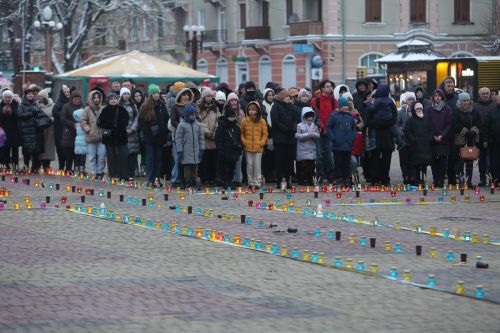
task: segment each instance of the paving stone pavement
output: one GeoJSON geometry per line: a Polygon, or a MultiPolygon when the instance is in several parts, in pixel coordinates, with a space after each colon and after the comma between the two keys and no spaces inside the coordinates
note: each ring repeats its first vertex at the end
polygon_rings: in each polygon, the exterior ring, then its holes
{"type": "MultiPolygon", "coordinates": [[[[10,190],[5,209],[0,212],[0,332],[221,332],[252,332],[259,330],[270,332],[438,332],[500,332],[500,273],[499,246],[469,243],[383,227],[374,227],[346,221],[333,220],[254,208],[259,195],[240,195],[238,199],[221,200],[221,195],[187,195],[184,201],[175,193],[169,193],[169,201],[164,201],[162,193],[65,178],[30,176],[31,186],[10,183],[8,176],[0,185],[10,190]],[[466,295],[473,296],[476,284],[484,284],[487,301],[412,286],[401,282],[308,263],[217,242],[211,242],[148,228],[109,221],[53,207],[64,194],[72,205],[79,204],[81,194],[64,191],[65,184],[95,188],[95,196],[87,195],[85,204],[98,207],[102,201],[109,210],[159,222],[211,229],[280,245],[312,252],[323,252],[328,263],[336,258],[363,260],[368,270],[371,263],[379,263],[380,276],[387,275],[389,267],[396,266],[400,274],[409,268],[416,283],[425,283],[428,273],[436,274],[437,286],[452,292],[458,279],[465,280],[466,295]],[[168,209],[175,205],[214,210],[214,214],[234,214],[233,221],[198,216],[168,209]],[[48,209],[12,209],[13,200],[22,201],[28,194],[36,208],[48,194],[52,199],[48,209]],[[154,208],[118,202],[118,194],[144,199],[150,192],[155,195],[154,208]],[[469,267],[456,266],[447,261],[447,250],[468,254],[469,267]],[[377,246],[373,249],[359,245],[360,236],[377,237],[377,246]],[[35,179],[48,183],[61,183],[61,190],[32,187],[35,179]],[[488,270],[480,270],[472,267],[478,254],[491,265],[488,270]],[[401,244],[402,253],[385,252],[385,240],[401,244]],[[341,241],[330,240],[327,236],[329,230],[342,231],[341,241]],[[240,213],[252,217],[252,225],[240,224],[240,213]],[[277,228],[259,228],[258,221],[277,224],[277,228]],[[100,189],[113,192],[111,199],[97,195],[100,189]],[[423,255],[417,258],[414,247],[418,244],[423,246],[423,255]],[[274,232],[296,226],[298,233],[274,232]],[[437,258],[429,257],[430,246],[436,248],[437,258]],[[356,244],[349,244],[349,234],[356,234],[356,244]],[[313,236],[318,228],[321,237],[313,236]],[[253,208],[246,203],[254,199],[253,208]]],[[[480,237],[487,232],[490,240],[499,240],[498,219],[500,194],[488,195],[484,203],[477,203],[478,196],[468,191],[472,203],[465,203],[463,197],[457,194],[457,203],[449,203],[452,192],[444,198],[445,203],[421,205],[337,205],[341,200],[357,202],[352,193],[345,193],[340,201],[331,194],[321,193],[316,200],[311,193],[294,194],[295,206],[312,210],[321,202],[325,211],[351,215],[371,221],[378,217],[381,223],[393,225],[398,220],[403,228],[421,224],[426,231],[434,225],[440,233],[445,229],[477,232],[480,237]],[[326,206],[325,199],[330,199],[333,206],[326,206]]],[[[391,201],[389,193],[361,193],[361,200],[391,201]]],[[[264,194],[265,203],[287,202],[285,193],[264,194]]],[[[422,195],[416,191],[397,194],[397,201],[410,197],[415,204],[422,195]]],[[[426,202],[436,202],[440,192],[429,192],[426,202]]]]}

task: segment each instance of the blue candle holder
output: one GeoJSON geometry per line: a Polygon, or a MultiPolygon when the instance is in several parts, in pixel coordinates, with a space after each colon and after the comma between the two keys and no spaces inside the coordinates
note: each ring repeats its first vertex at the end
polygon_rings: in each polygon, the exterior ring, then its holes
{"type": "Polygon", "coordinates": [[[340,257],[336,257],[334,260],[334,266],[337,267],[342,267],[343,264],[341,259],[340,257]]]}
{"type": "Polygon", "coordinates": [[[132,204],[132,197],[131,196],[127,196],[127,204],[132,204]]]}
{"type": "Polygon", "coordinates": [[[320,237],[321,236],[321,232],[320,228],[316,228],[314,232],[314,236],[316,237],[320,237]]]}
{"type": "Polygon", "coordinates": [[[272,246],[272,248],[271,249],[273,254],[278,255],[279,253],[279,248],[277,244],[273,243],[272,246]]]}
{"type": "Polygon", "coordinates": [[[448,251],[447,256],[447,261],[449,262],[453,262],[455,260],[455,256],[453,252],[452,251],[448,251]]]}
{"type": "Polygon", "coordinates": [[[286,197],[288,200],[292,198],[292,195],[291,194],[287,194],[286,197]]]}
{"type": "Polygon", "coordinates": [[[146,226],[149,228],[153,228],[153,221],[154,220],[148,219],[146,223],[146,226]]]}
{"type": "Polygon", "coordinates": [[[475,293],[475,297],[479,299],[484,299],[485,293],[483,287],[480,285],[479,284],[476,288],[475,293]]]}
{"type": "Polygon", "coordinates": [[[450,234],[448,229],[445,229],[443,232],[443,238],[449,238],[450,234]]]}
{"type": "Polygon", "coordinates": [[[256,240],[255,245],[255,249],[258,250],[262,250],[262,242],[260,240],[256,240]]]}
{"type": "Polygon", "coordinates": [[[336,214],[333,212],[330,213],[330,218],[331,220],[335,220],[336,218],[336,214]]]}
{"type": "Polygon", "coordinates": [[[318,261],[319,257],[317,252],[313,252],[312,255],[312,262],[314,263],[318,263],[318,261]]]}
{"type": "Polygon", "coordinates": [[[395,279],[393,280],[397,279],[398,275],[397,269],[394,267],[393,267],[390,269],[390,273],[389,274],[391,279],[395,279]]]}
{"type": "Polygon", "coordinates": [[[248,238],[245,238],[244,241],[243,245],[245,246],[243,247],[249,248],[250,246],[250,242],[252,241],[248,238]]]}
{"type": "Polygon", "coordinates": [[[232,239],[230,235],[224,235],[224,242],[228,243],[232,243],[232,239]]]}
{"type": "Polygon", "coordinates": [[[464,241],[466,242],[470,242],[471,240],[472,235],[471,234],[470,232],[464,232],[464,241]]]}
{"type": "Polygon", "coordinates": [[[367,244],[366,237],[364,236],[363,235],[360,239],[360,245],[364,248],[365,248],[367,244]]]}
{"type": "Polygon", "coordinates": [[[168,232],[169,232],[170,228],[170,224],[169,223],[165,223],[163,226],[163,231],[168,232]]]}
{"type": "Polygon", "coordinates": [[[428,287],[433,288],[437,287],[436,286],[436,280],[434,275],[430,274],[429,274],[427,282],[428,287]]]}
{"type": "Polygon", "coordinates": [[[363,261],[358,261],[357,266],[356,264],[356,269],[360,271],[364,271],[365,270],[365,266],[363,261]]]}
{"type": "Polygon", "coordinates": [[[398,243],[397,242],[394,246],[394,252],[397,253],[401,253],[401,245],[398,243]]]}
{"type": "Polygon", "coordinates": [[[296,248],[294,248],[292,252],[292,258],[297,259],[299,259],[300,255],[300,251],[296,248]]]}
{"type": "Polygon", "coordinates": [[[443,203],[444,202],[444,198],[440,196],[439,198],[438,196],[438,203],[443,203]]]}
{"type": "Polygon", "coordinates": [[[328,238],[329,240],[333,240],[335,237],[335,232],[331,230],[328,232],[328,238]]]}
{"type": "Polygon", "coordinates": [[[247,225],[251,225],[252,223],[252,218],[249,216],[247,216],[245,220],[245,222],[247,225]]]}

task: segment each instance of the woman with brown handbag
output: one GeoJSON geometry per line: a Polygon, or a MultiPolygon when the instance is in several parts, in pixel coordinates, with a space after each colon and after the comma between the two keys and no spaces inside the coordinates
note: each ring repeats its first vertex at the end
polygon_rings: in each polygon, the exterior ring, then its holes
{"type": "Polygon", "coordinates": [[[479,136],[480,118],[478,113],[474,111],[472,101],[468,93],[462,92],[464,93],[459,94],[456,108],[453,114],[453,128],[455,149],[455,153],[458,157],[455,166],[455,172],[462,186],[464,182],[464,163],[465,165],[465,180],[468,186],[472,188],[472,182],[473,164],[474,160],[478,158],[476,151],[477,147],[475,147],[479,142],[479,136]]]}

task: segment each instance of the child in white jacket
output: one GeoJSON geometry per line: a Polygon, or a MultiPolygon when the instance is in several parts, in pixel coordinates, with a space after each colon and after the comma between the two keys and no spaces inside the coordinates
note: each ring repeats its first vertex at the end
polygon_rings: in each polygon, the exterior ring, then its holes
{"type": "Polygon", "coordinates": [[[314,122],[316,115],[313,109],[309,107],[303,107],[301,114],[301,121],[297,126],[295,137],[297,141],[297,154],[296,158],[297,164],[297,176],[299,185],[313,185],[313,178],[315,169],[316,151],[316,141],[320,136],[318,127],[316,126],[314,122]]]}

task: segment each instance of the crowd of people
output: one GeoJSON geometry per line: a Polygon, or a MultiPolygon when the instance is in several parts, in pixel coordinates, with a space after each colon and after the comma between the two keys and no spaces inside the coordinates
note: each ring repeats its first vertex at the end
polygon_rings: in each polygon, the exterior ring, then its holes
{"type": "Polygon", "coordinates": [[[258,188],[267,182],[290,188],[293,182],[303,185],[330,183],[347,186],[360,182],[359,168],[368,183],[388,186],[392,153],[398,150],[402,175],[406,184],[432,183],[427,179],[427,168],[431,167],[433,184],[438,188],[448,184],[472,184],[473,162],[477,159],[481,186],[500,181],[500,99],[496,90],[482,87],[475,103],[467,92],[456,92],[454,79],[449,77],[427,98],[423,87],[401,93],[398,102],[391,97],[389,86],[365,79],[357,81],[353,92],[344,84],[336,86],[331,80],[322,80],[317,91],[306,88],[284,88],[270,81],[261,92],[251,80],[232,91],[224,82],[213,88],[197,85],[191,82],[173,82],[163,91],[158,85],[150,84],[146,92],[137,89],[131,79],[112,83],[109,93],[98,85],[89,92],[85,103],[76,88],[63,85],[55,102],[50,97],[50,90],[34,86],[25,90],[22,99],[7,88],[2,91],[0,106],[0,163],[3,168],[19,169],[19,146],[22,150],[24,168],[34,172],[50,168],[57,155],[58,169],[73,172],[87,172],[99,177],[104,176],[106,164],[108,177],[126,181],[145,175],[150,186],[163,186],[164,180],[171,180],[174,186],[246,186],[258,188]]]}

